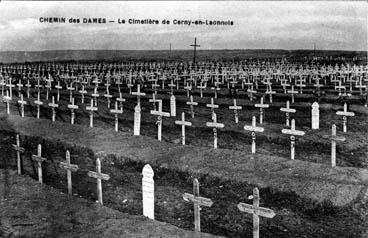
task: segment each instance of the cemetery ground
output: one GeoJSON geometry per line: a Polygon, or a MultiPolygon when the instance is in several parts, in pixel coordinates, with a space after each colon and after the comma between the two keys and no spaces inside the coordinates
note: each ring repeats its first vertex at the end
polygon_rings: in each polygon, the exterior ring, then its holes
{"type": "Polygon", "coordinates": [[[134,216],[119,212],[116,210],[99,205],[91,201],[75,196],[69,196],[61,191],[49,186],[45,186],[40,184],[35,180],[26,175],[17,175],[15,170],[7,169],[0,169],[0,189],[1,193],[0,202],[1,207],[0,214],[0,237],[6,238],[15,237],[135,237],[165,237],[169,238],[174,237],[214,237],[214,236],[202,233],[197,234],[192,231],[186,231],[165,223],[150,220],[141,216],[134,216]]]}
{"type": "MultiPolygon", "coordinates": [[[[224,93],[214,102],[221,106],[216,111],[218,122],[224,123],[226,127],[218,131],[219,149],[213,150],[213,131],[205,126],[206,121],[211,121],[210,110],[204,106],[210,102],[209,97],[200,98],[197,90],[193,98],[201,105],[195,107],[195,118],[191,120],[184,89],[177,97],[177,118],[163,118],[163,142],[157,142],[156,117],[148,113],[152,106],[145,97],[141,97],[142,115],[141,137],[132,137],[134,108],[137,98],[124,92],[124,113],[119,116],[119,133],[114,132],[114,118],[107,108],[105,99],[99,100],[99,111],[95,113],[95,128],[88,128],[89,115],[84,106],[76,112],[76,125],[70,125],[70,110],[66,108],[69,97],[68,92],[63,92],[57,113],[56,122],[51,123],[51,111],[49,107],[41,107],[41,119],[37,121],[35,106],[25,106],[25,118],[19,117],[19,107],[13,103],[10,116],[5,115],[6,106],[2,103],[0,124],[2,155],[2,166],[15,167],[15,154],[11,148],[16,133],[21,134],[21,142],[26,151],[23,157],[23,167],[26,174],[36,178],[36,169],[30,159],[40,142],[43,146],[43,154],[48,160],[44,169],[44,182],[62,191],[66,189],[65,172],[50,161],[65,161],[65,150],[70,150],[73,163],[80,165],[84,170],[73,173],[73,192],[92,201],[96,200],[95,180],[87,177],[85,170],[95,170],[95,153],[103,149],[108,155],[102,162],[102,171],[110,175],[111,179],[103,182],[104,206],[134,215],[142,215],[141,195],[141,170],[146,163],[150,163],[155,172],[155,219],[189,230],[193,229],[193,204],[185,202],[182,198],[183,193],[192,191],[192,179],[198,177],[200,184],[200,194],[215,201],[211,208],[204,207],[201,212],[203,232],[234,237],[252,237],[252,216],[238,211],[236,206],[239,202],[252,203],[248,198],[255,186],[260,186],[261,206],[273,209],[277,215],[272,219],[260,218],[261,237],[364,237],[367,233],[367,187],[368,179],[366,173],[368,156],[367,147],[367,109],[362,106],[358,97],[349,106],[356,114],[348,119],[347,141],[337,143],[337,168],[330,168],[330,141],[321,136],[331,134],[331,125],[336,124],[341,135],[342,121],[334,112],[342,109],[342,104],[332,96],[322,98],[320,102],[320,131],[310,130],[310,111],[312,102],[307,95],[301,95],[291,107],[297,110],[294,116],[297,129],[309,132],[296,140],[296,161],[290,161],[290,137],[280,132],[284,127],[285,119],[279,109],[285,106],[274,94],[274,102],[265,110],[263,127],[265,131],[257,134],[257,150],[254,160],[250,159],[251,134],[242,129],[244,125],[250,125],[252,116],[259,116],[259,112],[248,99],[239,97],[237,104],[242,106],[238,124],[234,124],[234,112],[228,109],[233,100],[224,93]],[[180,118],[181,111],[186,111],[186,119],[194,124],[186,129],[188,147],[180,145],[180,126],[173,123],[180,118]]],[[[164,98],[163,111],[169,112],[169,96],[165,90],[157,98],[164,98]]],[[[37,96],[36,90],[32,95],[32,102],[37,96]]],[[[80,96],[75,96],[76,103],[80,103],[80,96]]],[[[149,95],[150,89],[144,88],[145,92],[149,95]]]]}

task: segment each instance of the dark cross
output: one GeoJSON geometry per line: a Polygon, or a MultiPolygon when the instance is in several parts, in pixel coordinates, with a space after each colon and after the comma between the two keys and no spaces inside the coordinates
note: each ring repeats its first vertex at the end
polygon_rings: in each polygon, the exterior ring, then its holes
{"type": "Polygon", "coordinates": [[[23,153],[24,153],[25,149],[24,148],[20,146],[20,142],[19,135],[18,133],[16,136],[16,144],[13,144],[13,147],[14,149],[17,153],[17,163],[18,173],[20,176],[21,172],[21,158],[20,154],[23,153]]]}
{"type": "Polygon", "coordinates": [[[194,45],[191,45],[189,46],[194,47],[194,54],[193,61],[193,65],[195,65],[196,61],[196,48],[201,46],[199,45],[197,45],[196,40],[196,39],[195,37],[194,45]]]}

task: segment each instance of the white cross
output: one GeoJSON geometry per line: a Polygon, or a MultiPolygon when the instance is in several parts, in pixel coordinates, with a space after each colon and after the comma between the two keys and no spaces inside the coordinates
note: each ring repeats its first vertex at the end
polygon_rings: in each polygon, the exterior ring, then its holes
{"type": "Polygon", "coordinates": [[[253,105],[257,108],[260,108],[260,124],[263,124],[263,108],[269,108],[269,104],[264,104],[263,101],[263,97],[261,97],[260,102],[260,104],[257,104],[253,105]]]}
{"type": "Polygon", "coordinates": [[[111,109],[110,112],[114,114],[115,114],[115,131],[118,132],[118,114],[122,114],[123,112],[122,107],[120,110],[118,107],[118,101],[115,101],[115,109],[111,109]]]}
{"type": "Polygon", "coordinates": [[[306,133],[304,131],[296,130],[295,127],[295,121],[296,120],[292,119],[291,124],[291,129],[282,129],[282,133],[292,135],[290,136],[291,144],[291,160],[294,160],[295,156],[295,136],[302,136],[306,133]]]}
{"type": "Polygon", "coordinates": [[[72,98],[72,103],[67,106],[71,111],[71,122],[72,126],[74,124],[75,114],[74,110],[78,109],[79,107],[79,106],[74,104],[75,100],[76,99],[72,98]]]}
{"type": "Polygon", "coordinates": [[[98,110],[98,108],[96,107],[94,107],[93,99],[91,99],[91,105],[86,107],[86,110],[90,111],[90,127],[93,127],[93,112],[98,110]]]}
{"type": "Polygon", "coordinates": [[[185,145],[185,126],[192,126],[192,123],[187,121],[185,121],[185,114],[186,113],[182,112],[182,118],[180,122],[180,120],[176,120],[175,123],[175,124],[180,125],[181,125],[182,129],[182,144],[185,145]]]}
{"type": "Polygon", "coordinates": [[[41,118],[40,117],[40,106],[44,104],[43,103],[40,99],[40,93],[38,90],[37,96],[37,100],[34,101],[34,102],[37,106],[37,119],[41,118]]]}
{"type": "Polygon", "coordinates": [[[238,123],[239,119],[238,121],[238,110],[241,110],[242,108],[241,106],[237,106],[236,99],[233,99],[234,106],[233,104],[233,106],[229,106],[230,111],[231,110],[234,110],[235,119],[235,123],[238,123]]]}
{"type": "Polygon", "coordinates": [[[48,104],[52,109],[52,121],[54,122],[56,118],[56,112],[55,108],[58,108],[59,105],[55,103],[54,96],[52,98],[52,102],[48,104]]]}
{"type": "Polygon", "coordinates": [[[336,142],[339,141],[345,141],[345,137],[339,136],[337,136],[336,131],[336,126],[334,123],[332,126],[332,131],[331,135],[323,136],[325,138],[329,138],[331,141],[331,166],[334,167],[336,166],[336,142]]]}
{"type": "Polygon", "coordinates": [[[157,115],[158,117],[158,119],[156,123],[158,126],[158,140],[161,141],[162,127],[162,117],[170,117],[170,113],[162,111],[162,102],[160,99],[159,104],[159,110],[152,110],[149,112],[153,115],[157,115]]]}
{"type": "Polygon", "coordinates": [[[292,103],[294,103],[294,94],[299,94],[297,93],[299,92],[294,90],[294,85],[292,85],[291,88],[291,90],[289,90],[286,92],[292,95],[291,98],[292,96],[292,103]]]}
{"type": "Polygon", "coordinates": [[[133,92],[130,94],[138,96],[137,97],[137,104],[141,105],[140,104],[140,98],[141,96],[145,96],[146,94],[141,92],[140,89],[140,84],[138,84],[137,87],[137,92],[133,92]]]}
{"type": "Polygon", "coordinates": [[[214,110],[215,108],[219,108],[219,105],[214,104],[214,98],[211,98],[211,104],[206,104],[206,108],[207,107],[211,108],[212,118],[214,114],[215,113],[214,110]]]}
{"type": "Polygon", "coordinates": [[[256,124],[256,118],[254,115],[252,118],[252,125],[250,126],[245,125],[244,128],[244,130],[251,131],[252,138],[251,153],[254,154],[255,154],[256,150],[256,133],[254,132],[263,132],[264,130],[264,128],[262,127],[257,127],[256,124]]]}
{"type": "Polygon", "coordinates": [[[70,153],[67,149],[66,154],[66,162],[60,162],[59,165],[61,168],[67,170],[67,178],[68,190],[68,194],[72,195],[72,179],[71,172],[75,172],[79,169],[78,165],[72,164],[71,165],[70,158],[70,153]]]}
{"type": "Polygon", "coordinates": [[[347,117],[349,116],[353,116],[356,114],[353,112],[348,112],[347,109],[347,105],[348,104],[344,103],[344,110],[342,111],[337,111],[336,114],[342,116],[343,116],[343,132],[346,133],[347,131],[347,117]]]}
{"type": "Polygon", "coordinates": [[[23,98],[23,94],[20,95],[21,99],[19,100],[18,101],[18,102],[21,106],[21,117],[24,117],[24,105],[28,104],[27,103],[27,101],[24,101],[23,98]]]}
{"type": "Polygon", "coordinates": [[[10,114],[10,102],[12,99],[13,98],[9,96],[9,92],[7,89],[6,94],[7,95],[3,97],[3,102],[4,100],[7,104],[7,114],[10,114]]]}
{"type": "Polygon", "coordinates": [[[296,109],[294,109],[290,108],[290,104],[288,100],[286,103],[286,108],[280,108],[280,112],[281,111],[286,113],[286,126],[290,126],[289,117],[289,113],[295,113],[296,111],[296,109]]]}
{"type": "Polygon", "coordinates": [[[190,102],[186,102],[187,105],[190,105],[191,113],[191,117],[194,118],[194,106],[197,106],[198,104],[198,102],[194,102],[193,100],[193,96],[191,94],[190,98],[190,102]]]}
{"type": "Polygon", "coordinates": [[[217,121],[217,117],[216,113],[214,113],[212,118],[213,120],[213,122],[206,122],[206,126],[209,127],[213,128],[214,138],[214,148],[216,149],[218,148],[217,143],[217,129],[220,128],[224,128],[224,124],[222,123],[218,123],[217,121]]]}

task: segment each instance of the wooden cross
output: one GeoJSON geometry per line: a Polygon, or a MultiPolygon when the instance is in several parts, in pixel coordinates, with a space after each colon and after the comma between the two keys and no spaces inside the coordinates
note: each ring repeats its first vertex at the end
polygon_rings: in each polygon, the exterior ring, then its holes
{"type": "Polygon", "coordinates": [[[181,121],[179,120],[175,121],[175,124],[180,125],[181,125],[182,129],[182,144],[185,145],[185,126],[192,126],[192,123],[187,121],[185,121],[185,114],[186,113],[182,112],[182,117],[181,121]]]}
{"type": "Polygon", "coordinates": [[[346,87],[344,86],[342,86],[341,80],[337,81],[339,82],[339,86],[335,86],[335,90],[338,89],[339,91],[339,96],[342,94],[341,91],[343,89],[345,93],[346,91],[346,87]]]}
{"type": "Polygon", "coordinates": [[[257,91],[255,90],[253,90],[253,84],[252,84],[250,89],[247,89],[248,94],[250,101],[253,101],[253,93],[257,93],[257,91]]]}
{"type": "Polygon", "coordinates": [[[172,82],[174,81],[172,79],[170,84],[167,85],[169,86],[171,91],[171,95],[173,95],[173,89],[176,85],[172,82]]]}
{"type": "Polygon", "coordinates": [[[157,94],[157,87],[159,87],[159,84],[157,84],[157,79],[156,82],[155,80],[153,84],[152,82],[152,89],[154,89],[154,94],[157,94]]]}
{"type": "Polygon", "coordinates": [[[16,86],[12,84],[12,80],[10,79],[9,78],[9,83],[7,84],[8,88],[9,86],[10,98],[12,98],[12,88],[16,86]]]}
{"type": "Polygon", "coordinates": [[[86,86],[82,85],[82,89],[80,90],[79,91],[80,95],[81,93],[81,103],[84,104],[84,94],[87,94],[87,90],[86,92],[85,87],[86,86]]]}
{"type": "Polygon", "coordinates": [[[110,107],[110,100],[112,97],[111,93],[110,95],[108,88],[106,94],[104,94],[104,96],[107,100],[107,106],[109,110],[110,107]]]}
{"type": "Polygon", "coordinates": [[[197,106],[198,104],[198,102],[194,102],[193,100],[193,96],[191,94],[190,98],[190,102],[186,102],[187,105],[190,105],[191,115],[192,118],[194,118],[194,106],[197,106]]]}
{"type": "Polygon", "coordinates": [[[47,104],[52,108],[52,121],[54,122],[56,118],[56,112],[55,107],[56,109],[59,105],[55,103],[54,96],[52,98],[52,103],[47,104]]]}
{"type": "Polygon", "coordinates": [[[75,114],[74,110],[76,110],[80,107],[79,106],[74,104],[75,100],[76,99],[72,98],[72,103],[67,106],[71,111],[71,123],[73,126],[75,118],[75,114]]]}
{"type": "Polygon", "coordinates": [[[3,97],[3,101],[5,101],[7,105],[7,114],[10,114],[10,103],[12,99],[12,98],[13,97],[9,96],[9,92],[7,89],[6,94],[7,95],[3,97]]]}
{"type": "Polygon", "coordinates": [[[59,80],[56,86],[55,84],[55,88],[57,89],[57,100],[59,103],[60,99],[60,91],[62,88],[61,84],[60,86],[60,82],[59,80]]]}
{"type": "Polygon", "coordinates": [[[96,107],[94,107],[93,99],[91,99],[91,105],[86,107],[86,110],[90,111],[90,126],[92,129],[93,125],[93,112],[98,110],[98,108],[96,107]]]}
{"type": "Polygon", "coordinates": [[[38,90],[37,96],[37,100],[34,101],[34,102],[37,106],[37,119],[41,118],[40,117],[40,106],[44,104],[43,103],[40,99],[40,93],[38,90]]]}
{"type": "Polygon", "coordinates": [[[270,209],[262,207],[259,206],[260,200],[259,192],[258,188],[254,188],[253,191],[253,205],[248,204],[244,203],[240,203],[237,205],[238,209],[242,212],[245,212],[253,215],[253,238],[259,238],[259,216],[263,217],[272,218],[276,215],[274,211],[270,209]]]}
{"type": "Polygon", "coordinates": [[[196,87],[200,89],[200,97],[203,98],[203,89],[207,88],[206,87],[206,85],[201,84],[203,83],[201,80],[200,84],[201,85],[196,87]]]}
{"type": "Polygon", "coordinates": [[[345,141],[345,137],[339,136],[337,136],[336,131],[336,126],[334,123],[332,126],[332,134],[330,135],[326,135],[322,137],[325,138],[329,138],[331,141],[331,166],[334,167],[336,166],[336,143],[337,141],[341,141],[341,142],[345,141]]]}
{"type": "Polygon", "coordinates": [[[288,100],[286,103],[286,108],[280,108],[280,112],[281,111],[286,113],[286,126],[290,127],[288,126],[290,126],[289,113],[295,113],[296,111],[296,109],[294,109],[290,108],[290,104],[288,100]]]}
{"type": "Polygon", "coordinates": [[[37,161],[38,165],[38,180],[41,184],[43,183],[42,172],[42,162],[47,160],[41,156],[42,150],[41,144],[38,144],[38,151],[37,155],[32,155],[32,160],[37,161]]]}
{"type": "Polygon", "coordinates": [[[30,90],[31,84],[29,83],[29,79],[27,79],[27,84],[25,85],[27,88],[27,98],[31,97],[30,96],[30,90]]]}
{"type": "Polygon", "coordinates": [[[286,91],[291,94],[292,99],[292,103],[294,103],[294,94],[299,94],[297,93],[299,92],[294,90],[294,85],[292,85],[291,88],[291,90],[286,91]]]}
{"type": "Polygon", "coordinates": [[[114,114],[115,114],[115,131],[118,132],[118,114],[122,114],[123,112],[122,107],[120,110],[118,107],[118,103],[119,102],[115,101],[115,109],[111,109],[110,112],[114,114]]]}
{"type": "Polygon", "coordinates": [[[192,90],[192,86],[188,83],[187,84],[184,88],[185,89],[187,93],[187,97],[191,96],[190,95],[190,91],[192,90]]]}
{"type": "Polygon", "coordinates": [[[215,113],[214,109],[217,108],[219,108],[219,105],[214,104],[214,98],[211,98],[211,104],[206,104],[206,108],[207,107],[211,108],[212,118],[215,113]]]}
{"type": "Polygon", "coordinates": [[[71,82],[69,88],[67,85],[67,90],[71,91],[70,92],[70,104],[72,102],[73,94],[73,90],[74,92],[75,88],[73,88],[73,82],[71,82]]]}
{"type": "Polygon", "coordinates": [[[59,164],[60,168],[65,169],[67,172],[67,178],[68,194],[72,195],[72,179],[71,172],[75,172],[79,169],[78,165],[72,164],[71,165],[70,157],[70,153],[67,149],[66,154],[66,162],[60,162],[59,164]]]}
{"type": "Polygon", "coordinates": [[[295,136],[302,136],[306,133],[304,131],[296,130],[295,127],[295,121],[296,120],[292,119],[291,124],[291,129],[282,129],[282,133],[292,135],[290,136],[291,144],[291,160],[294,160],[295,156],[295,136]]]}
{"type": "Polygon", "coordinates": [[[158,125],[158,140],[161,141],[162,127],[162,116],[169,117],[170,117],[170,113],[166,112],[163,112],[162,109],[162,102],[160,99],[159,104],[159,109],[158,111],[154,110],[152,110],[149,112],[153,115],[157,115],[158,117],[156,124],[158,125]]]}
{"type": "Polygon", "coordinates": [[[132,95],[136,95],[137,97],[137,104],[141,105],[140,104],[140,98],[141,96],[145,96],[146,94],[141,92],[140,89],[140,84],[138,84],[137,87],[137,92],[132,92],[132,95]]]}
{"type": "Polygon", "coordinates": [[[120,105],[119,105],[122,111],[123,111],[123,102],[124,102],[127,100],[122,97],[122,93],[120,91],[119,96],[120,97],[116,98],[116,101],[118,101],[120,105]]]}
{"type": "Polygon", "coordinates": [[[236,99],[233,99],[234,106],[233,104],[233,106],[229,106],[230,111],[231,110],[234,110],[235,119],[235,123],[238,123],[239,119],[238,118],[238,110],[241,110],[242,108],[241,106],[237,106],[236,101],[236,99]]]}
{"type": "Polygon", "coordinates": [[[264,128],[262,127],[257,127],[256,124],[256,118],[254,115],[252,118],[252,125],[250,126],[245,125],[244,128],[244,130],[251,131],[252,138],[252,142],[251,149],[252,154],[255,154],[256,150],[256,133],[254,132],[263,132],[264,130],[264,128]]]}
{"type": "Polygon", "coordinates": [[[269,108],[269,104],[264,104],[263,101],[263,97],[261,97],[260,102],[260,104],[257,104],[253,105],[257,108],[260,108],[260,124],[263,124],[263,108],[269,108]]]}
{"type": "Polygon", "coordinates": [[[194,51],[193,62],[193,67],[196,63],[196,51],[197,47],[200,47],[200,45],[197,45],[197,44],[196,37],[193,45],[189,45],[193,47],[194,47],[194,51]]]}
{"type": "Polygon", "coordinates": [[[95,105],[97,108],[97,100],[99,99],[97,99],[100,95],[99,96],[97,85],[94,89],[94,93],[91,94],[91,95],[94,99],[95,105]]]}
{"type": "Polygon", "coordinates": [[[23,98],[23,94],[20,94],[20,98],[22,99],[18,100],[19,105],[20,103],[21,109],[21,117],[24,117],[24,105],[28,104],[27,103],[27,101],[24,101],[23,98]]]}
{"type": "Polygon", "coordinates": [[[19,134],[17,134],[16,137],[16,144],[14,144],[12,145],[17,154],[17,165],[18,173],[20,176],[21,172],[21,158],[20,154],[23,153],[24,153],[25,149],[24,148],[20,146],[20,141],[19,134]]]}
{"type": "Polygon", "coordinates": [[[273,101],[272,98],[272,94],[276,94],[276,91],[272,91],[272,87],[271,84],[272,86],[271,82],[267,87],[267,89],[265,93],[265,94],[269,94],[270,103],[274,102],[273,101]]]}
{"type": "Polygon", "coordinates": [[[15,85],[18,87],[18,97],[20,97],[22,86],[23,88],[23,83],[22,85],[21,80],[19,80],[18,84],[15,85]]]}
{"type": "Polygon", "coordinates": [[[200,214],[201,206],[211,207],[213,203],[213,201],[211,199],[203,197],[200,197],[199,192],[199,183],[197,179],[195,178],[193,181],[193,194],[185,193],[183,195],[183,199],[186,201],[190,201],[194,203],[194,218],[195,230],[196,232],[200,232],[201,228],[200,227],[200,214]]]}
{"type": "Polygon", "coordinates": [[[152,95],[152,99],[149,99],[149,102],[153,103],[153,110],[156,110],[156,103],[161,101],[162,100],[156,99],[154,92],[152,95]]]}
{"type": "Polygon", "coordinates": [[[102,180],[109,180],[110,178],[111,177],[107,174],[105,174],[101,173],[101,162],[99,158],[97,158],[96,161],[96,171],[97,172],[91,171],[88,172],[88,176],[93,178],[97,179],[97,186],[98,202],[102,205],[103,205],[102,192],[102,180]]]}
{"type": "Polygon", "coordinates": [[[347,105],[348,104],[344,103],[344,110],[342,111],[337,111],[336,114],[342,116],[343,116],[343,132],[346,133],[347,131],[347,117],[349,116],[353,116],[356,114],[353,112],[348,112],[347,109],[347,105]]]}
{"type": "Polygon", "coordinates": [[[212,118],[213,120],[213,122],[206,122],[206,126],[209,127],[213,128],[214,138],[214,148],[216,149],[218,148],[217,143],[217,128],[224,128],[224,124],[222,123],[218,123],[217,121],[217,117],[216,113],[214,113],[212,118]]]}
{"type": "Polygon", "coordinates": [[[47,83],[45,87],[46,89],[46,100],[50,100],[48,99],[49,97],[49,91],[51,87],[51,84],[52,80],[46,80],[47,83]]]}

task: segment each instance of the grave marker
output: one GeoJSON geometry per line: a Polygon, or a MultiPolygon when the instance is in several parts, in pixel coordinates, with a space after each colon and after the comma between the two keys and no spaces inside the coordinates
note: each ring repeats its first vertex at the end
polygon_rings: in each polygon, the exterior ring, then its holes
{"type": "Polygon", "coordinates": [[[134,134],[135,136],[139,136],[140,134],[141,116],[141,109],[139,104],[137,104],[134,109],[135,110],[134,115],[134,134]]]}
{"type": "Polygon", "coordinates": [[[59,164],[60,168],[65,169],[67,172],[67,178],[68,194],[72,195],[72,179],[71,172],[75,172],[79,169],[78,165],[72,164],[71,165],[70,157],[70,153],[67,149],[66,154],[66,162],[60,162],[59,164]]]}
{"type": "Polygon", "coordinates": [[[24,148],[20,146],[20,142],[19,135],[18,133],[16,136],[16,144],[14,144],[12,145],[17,154],[17,169],[19,176],[21,173],[21,156],[20,154],[25,152],[25,149],[24,148]]]}
{"type": "Polygon", "coordinates": [[[171,117],[176,117],[176,99],[174,95],[172,94],[170,98],[170,113],[171,117]]]}
{"type": "Polygon", "coordinates": [[[93,99],[91,99],[91,105],[86,107],[86,110],[90,111],[90,126],[92,129],[93,125],[93,112],[98,110],[98,108],[96,107],[94,107],[93,99]]]}
{"type": "Polygon", "coordinates": [[[38,106],[36,106],[37,108],[37,119],[41,118],[40,117],[40,106],[44,104],[43,103],[40,99],[40,93],[38,90],[37,98],[38,99],[33,102],[38,106]]]}
{"type": "Polygon", "coordinates": [[[192,123],[187,121],[185,121],[185,114],[186,113],[182,112],[182,118],[180,122],[179,120],[175,121],[175,124],[180,125],[181,125],[182,129],[182,144],[185,145],[185,126],[192,126],[192,123]]]}
{"type": "Polygon", "coordinates": [[[211,117],[212,119],[215,113],[214,109],[217,108],[219,108],[219,105],[214,104],[214,98],[211,98],[211,104],[206,104],[206,108],[207,107],[211,108],[211,113],[212,115],[211,117]]]}
{"type": "Polygon", "coordinates": [[[142,179],[142,183],[143,211],[143,215],[151,219],[154,219],[154,182],[153,178],[154,176],[154,172],[150,165],[146,164],[143,169],[142,172],[143,177],[142,179]]]}
{"type": "Polygon", "coordinates": [[[235,122],[236,123],[240,122],[239,121],[238,116],[238,110],[241,110],[242,108],[241,106],[237,106],[236,99],[233,99],[234,106],[233,104],[233,106],[229,106],[230,111],[231,110],[234,110],[235,122]]]}
{"type": "Polygon", "coordinates": [[[222,123],[218,123],[217,121],[217,117],[216,113],[214,113],[212,118],[213,120],[213,122],[206,122],[206,126],[209,127],[213,128],[214,138],[214,148],[216,149],[218,148],[217,143],[217,129],[220,128],[224,128],[224,124],[222,123]]]}
{"type": "Polygon", "coordinates": [[[336,166],[336,142],[339,141],[345,141],[345,137],[339,136],[336,135],[336,126],[334,123],[332,126],[332,132],[331,136],[322,136],[325,138],[329,138],[331,141],[331,166],[334,167],[336,166]]]}
{"type": "Polygon", "coordinates": [[[115,101],[115,109],[111,109],[110,112],[114,114],[115,114],[115,131],[118,132],[118,114],[122,114],[123,113],[122,109],[119,109],[118,107],[118,103],[119,102],[115,101]]]}
{"type": "Polygon", "coordinates": [[[75,118],[75,114],[74,110],[76,110],[80,107],[79,106],[74,104],[75,99],[73,97],[72,99],[72,103],[67,106],[71,111],[71,123],[73,126],[75,118]]]}
{"type": "Polygon", "coordinates": [[[193,100],[193,96],[191,94],[190,98],[190,102],[186,102],[187,105],[190,105],[191,115],[192,118],[194,118],[194,106],[197,106],[198,104],[198,102],[194,102],[193,100]]]}
{"type": "Polygon", "coordinates": [[[315,101],[312,105],[312,121],[311,119],[312,125],[312,129],[319,129],[319,104],[316,102],[315,101]]]}
{"type": "Polygon", "coordinates": [[[3,101],[5,101],[7,105],[7,113],[9,116],[10,112],[10,101],[13,99],[9,96],[9,92],[7,89],[6,94],[7,95],[3,97],[3,101]]]}
{"type": "Polygon", "coordinates": [[[102,180],[109,180],[110,178],[111,177],[107,174],[105,174],[101,173],[101,162],[99,158],[97,156],[96,163],[96,172],[92,171],[90,171],[88,172],[88,176],[93,178],[97,179],[97,188],[98,202],[102,205],[103,205],[102,190],[102,180]]]}
{"type": "Polygon", "coordinates": [[[343,132],[346,133],[347,131],[347,117],[349,116],[353,116],[356,114],[353,112],[348,112],[347,109],[347,105],[348,104],[344,103],[344,107],[343,111],[337,111],[336,114],[339,115],[343,116],[343,132]]]}
{"type": "Polygon", "coordinates": [[[55,103],[54,96],[52,96],[52,103],[47,104],[52,108],[52,121],[53,123],[56,119],[56,112],[55,107],[56,109],[59,105],[55,103]]]}
{"type": "Polygon", "coordinates": [[[261,207],[259,205],[260,199],[259,192],[258,188],[254,188],[253,191],[253,205],[243,203],[239,203],[237,207],[241,212],[245,212],[253,215],[253,238],[259,238],[259,216],[263,217],[272,218],[276,215],[274,211],[270,209],[261,207]]]}
{"type": "Polygon", "coordinates": [[[256,118],[254,115],[252,118],[252,125],[250,126],[244,126],[244,130],[251,131],[252,138],[251,153],[254,154],[255,154],[256,150],[256,133],[254,132],[263,132],[264,130],[264,128],[262,127],[257,127],[256,124],[256,118]]]}
{"type": "Polygon", "coordinates": [[[263,101],[263,97],[261,97],[260,102],[260,104],[257,104],[253,105],[257,108],[260,108],[260,124],[263,124],[263,117],[264,111],[263,113],[264,108],[269,108],[269,104],[264,104],[263,101]]]}
{"type": "Polygon", "coordinates": [[[20,95],[21,99],[19,100],[18,101],[19,105],[20,103],[21,109],[21,117],[24,117],[24,105],[28,104],[27,103],[27,102],[23,100],[23,94],[20,95]]]}
{"type": "Polygon", "coordinates": [[[161,141],[162,133],[162,118],[163,116],[168,117],[170,117],[170,113],[164,112],[162,110],[162,102],[160,99],[159,105],[159,109],[158,111],[154,110],[151,110],[150,114],[151,113],[153,115],[157,115],[158,117],[156,124],[158,125],[158,140],[161,141]]]}
{"type": "Polygon", "coordinates": [[[289,128],[290,124],[290,120],[289,113],[295,113],[296,111],[296,109],[294,109],[290,108],[290,104],[288,100],[286,103],[286,108],[280,108],[280,111],[285,112],[286,116],[286,126],[288,126],[289,128]]]}
{"type": "Polygon", "coordinates": [[[32,155],[32,160],[36,161],[38,165],[38,180],[41,184],[43,183],[42,172],[42,162],[46,161],[46,158],[44,158],[41,156],[42,152],[42,149],[41,144],[38,144],[38,150],[37,155],[32,155]]]}
{"type": "Polygon", "coordinates": [[[295,156],[295,136],[302,136],[306,133],[304,131],[296,130],[295,127],[295,121],[296,120],[292,119],[291,124],[291,129],[282,129],[282,133],[292,135],[290,136],[291,144],[291,160],[294,160],[295,156]]]}
{"type": "Polygon", "coordinates": [[[201,228],[200,227],[200,214],[201,206],[211,207],[213,203],[211,199],[202,197],[200,197],[199,192],[199,183],[197,179],[195,178],[193,181],[193,194],[185,193],[184,192],[183,199],[186,201],[190,201],[194,203],[194,218],[195,230],[196,232],[200,232],[201,228]]]}

